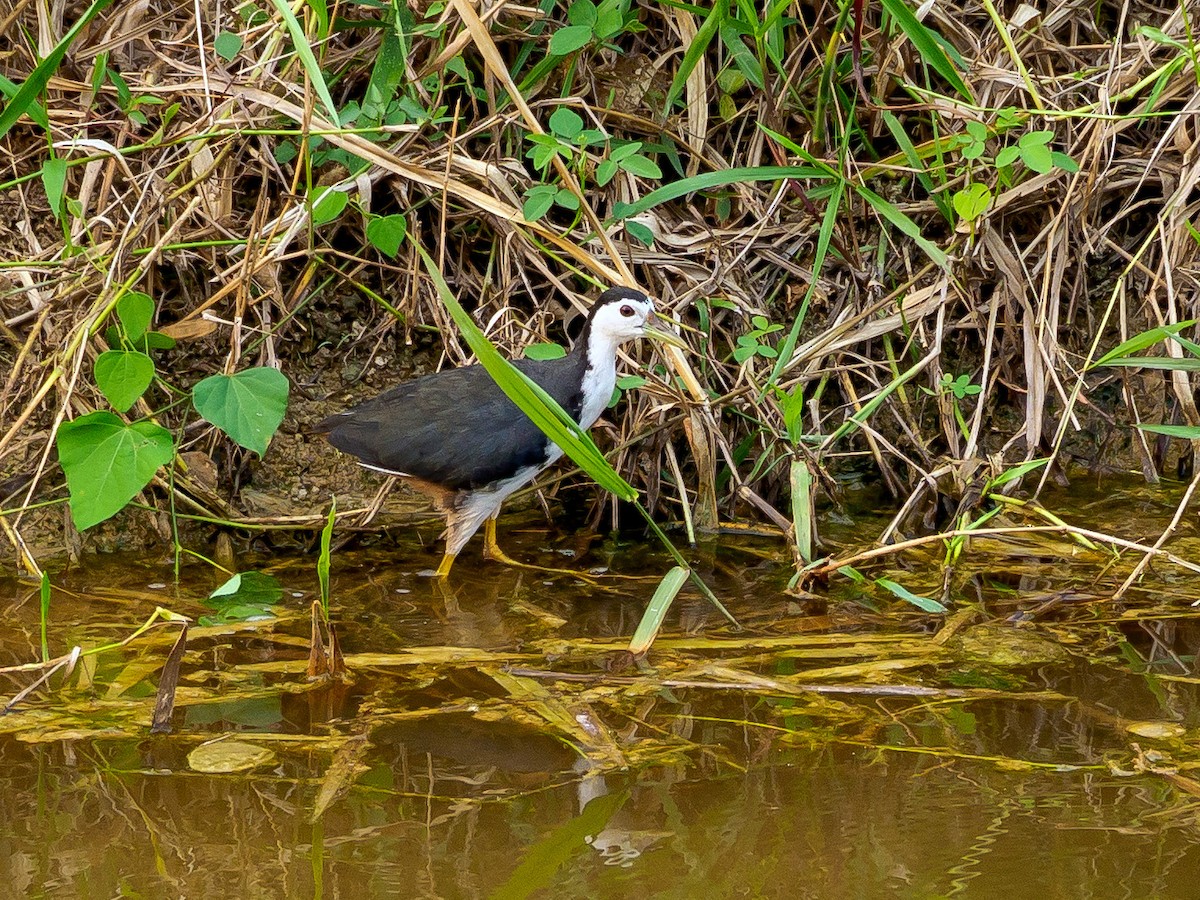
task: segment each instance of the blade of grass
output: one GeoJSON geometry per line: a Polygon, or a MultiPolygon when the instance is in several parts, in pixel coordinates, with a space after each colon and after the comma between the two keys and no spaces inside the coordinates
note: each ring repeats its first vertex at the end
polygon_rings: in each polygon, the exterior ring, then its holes
{"type": "Polygon", "coordinates": [[[640,656],[648,651],[659,631],[672,602],[689,578],[690,569],[682,566],[675,566],[663,577],[649,603],[629,644],[629,652],[635,656],[640,656]]]}
{"type": "Polygon", "coordinates": [[[20,86],[0,114],[0,137],[7,133],[16,122],[34,103],[35,98],[42,92],[62,61],[70,46],[95,16],[112,4],[113,0],[95,0],[49,53],[34,69],[29,76],[20,86]]]}
{"type": "Polygon", "coordinates": [[[882,5],[918,51],[924,61],[946,80],[963,97],[970,102],[974,102],[973,94],[958,73],[942,46],[934,37],[933,32],[919,21],[903,0],[882,0],[882,5]]]}
{"type": "Polygon", "coordinates": [[[286,0],[270,0],[282,19],[291,37],[294,49],[315,91],[325,107],[331,122],[336,124],[340,122],[340,118],[318,62],[309,43],[302,25],[286,0]]]}

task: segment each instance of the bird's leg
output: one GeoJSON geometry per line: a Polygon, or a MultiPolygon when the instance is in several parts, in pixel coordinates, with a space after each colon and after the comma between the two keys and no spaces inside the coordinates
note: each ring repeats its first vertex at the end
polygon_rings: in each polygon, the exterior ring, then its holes
{"type": "Polygon", "coordinates": [[[483,554],[486,559],[514,567],[522,567],[522,565],[507,555],[498,545],[496,532],[497,514],[486,519],[485,524],[484,546],[483,554]]]}
{"type": "Polygon", "coordinates": [[[485,558],[511,567],[558,575],[566,575],[580,580],[592,585],[598,584],[595,578],[585,573],[566,569],[540,566],[534,564],[518,562],[510,557],[499,547],[496,537],[496,530],[497,515],[487,518],[485,525],[485,543],[483,554],[485,558]]]}
{"type": "Polygon", "coordinates": [[[445,552],[443,557],[435,574],[439,579],[445,579],[448,575],[456,557],[453,553],[445,552]]]}

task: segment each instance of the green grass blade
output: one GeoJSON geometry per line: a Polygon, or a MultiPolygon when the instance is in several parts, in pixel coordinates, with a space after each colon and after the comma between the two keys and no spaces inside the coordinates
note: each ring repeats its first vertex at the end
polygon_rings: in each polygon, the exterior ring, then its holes
{"type": "Polygon", "coordinates": [[[292,40],[295,51],[313,87],[326,109],[330,122],[336,125],[340,123],[338,112],[318,63],[302,26],[286,0],[271,0],[272,4],[283,20],[292,40]]]}
{"type": "Polygon", "coordinates": [[[690,571],[687,567],[675,566],[663,577],[649,603],[629,644],[629,652],[636,657],[648,651],[659,631],[671,604],[690,576],[690,571]]]}
{"type": "Polygon", "coordinates": [[[1196,320],[1188,320],[1183,322],[1147,330],[1128,339],[1109,351],[1093,363],[1089,368],[1095,368],[1111,364],[1114,360],[1142,351],[1186,328],[1195,324],[1196,320]]]}
{"type": "Polygon", "coordinates": [[[668,91],[664,105],[663,116],[669,115],[674,102],[683,92],[688,78],[697,65],[722,24],[729,18],[728,0],[718,0],[698,30],[696,36],[688,47],[668,91]]]}
{"type": "Polygon", "coordinates": [[[789,178],[805,178],[824,177],[825,173],[821,169],[808,166],[765,166],[731,168],[700,174],[666,185],[651,192],[633,204],[618,204],[614,211],[617,218],[626,218],[639,214],[656,206],[698,191],[708,190],[733,184],[767,181],[776,181],[789,178]]]}
{"type": "Polygon", "coordinates": [[[35,99],[44,89],[61,62],[70,46],[94,17],[112,4],[113,0],[95,0],[91,5],[67,32],[58,43],[34,69],[29,76],[20,86],[0,114],[0,137],[7,133],[16,122],[34,103],[35,99]]]}
{"type": "Polygon", "coordinates": [[[961,77],[932,31],[919,21],[903,0],[882,0],[882,5],[913,44],[924,61],[946,80],[962,97],[974,103],[974,96],[961,77]]]}
{"type": "Polygon", "coordinates": [[[336,495],[331,500],[326,524],[322,530],[320,542],[320,552],[317,565],[321,604],[325,622],[329,622],[330,578],[331,562],[331,542],[336,516],[336,495]]]}

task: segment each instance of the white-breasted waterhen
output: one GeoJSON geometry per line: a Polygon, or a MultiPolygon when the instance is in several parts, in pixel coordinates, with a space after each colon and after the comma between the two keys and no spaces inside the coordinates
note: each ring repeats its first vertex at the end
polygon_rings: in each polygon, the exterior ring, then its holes
{"type": "MultiPolygon", "coordinates": [[[[503,501],[564,454],[504,393],[482,366],[473,365],[432,374],[401,384],[356,407],[323,420],[315,428],[337,448],[359,459],[362,466],[399,477],[431,496],[446,519],[445,552],[436,574],[445,577],[459,552],[482,523],[486,522],[484,557],[519,566],[501,551],[496,541],[496,519],[503,501]]],[[[610,402],[615,386],[617,349],[624,343],[645,336],[684,346],[676,336],[658,329],[651,299],[640,291],[619,286],[605,291],[590,311],[572,352],[553,360],[520,359],[513,364],[538,384],[585,429],[590,428],[610,402]]]]}

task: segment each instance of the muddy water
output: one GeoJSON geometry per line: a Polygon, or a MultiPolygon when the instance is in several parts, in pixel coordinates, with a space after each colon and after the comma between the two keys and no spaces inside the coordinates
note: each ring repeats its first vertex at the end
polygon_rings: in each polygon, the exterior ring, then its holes
{"type": "MultiPolygon", "coordinates": [[[[271,573],[284,589],[271,620],[200,628],[204,597],[224,578],[193,562],[175,584],[169,559],[106,558],[54,573],[49,642],[52,655],[124,639],[159,606],[192,619],[169,735],[149,735],[155,691],[177,627],[157,628],[120,647],[84,657],[68,677],[57,675],[0,719],[0,882],[13,897],[821,897],[1196,897],[1200,891],[1200,712],[1197,707],[1195,577],[1161,564],[1119,605],[1108,599],[1138,558],[1086,550],[1055,537],[974,544],[947,581],[940,548],[864,568],[931,597],[949,583],[950,626],[877,588],[840,580],[805,597],[789,594],[782,548],[770,539],[728,538],[696,552],[695,564],[744,627],[735,632],[698,597],[682,595],[647,661],[636,666],[622,653],[656,581],[601,579],[597,585],[461,560],[446,590],[419,574],[438,559],[408,533],[386,550],[343,551],[335,559],[332,617],[351,671],[344,683],[312,684],[304,676],[316,579],[313,558],[241,560],[271,573]],[[239,772],[215,773],[203,753],[235,741],[250,748],[229,754],[239,772]]],[[[1130,491],[1058,498],[1075,523],[1150,542],[1169,520],[1178,491],[1130,491]]],[[[629,573],[665,571],[669,563],[640,544],[599,544],[581,557],[572,541],[524,525],[507,530],[505,548],[520,559],[629,573]]],[[[37,585],[0,578],[0,667],[40,657],[37,585]]],[[[854,546],[879,525],[863,516],[828,519],[830,549],[854,546]]],[[[37,673],[8,673],[0,691],[6,699],[32,683],[37,673]]],[[[1194,527],[1186,520],[1171,546],[1193,560],[1194,527]]]]}

